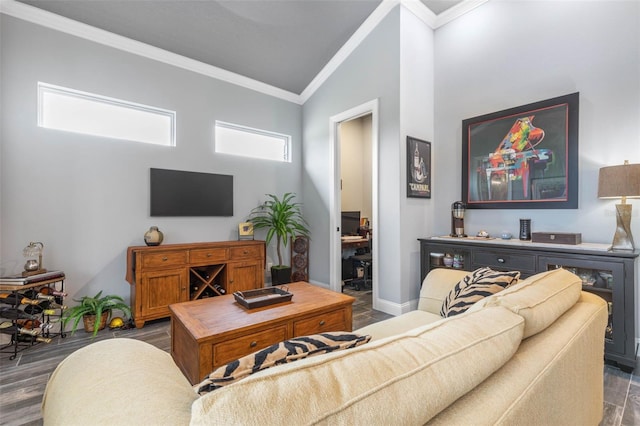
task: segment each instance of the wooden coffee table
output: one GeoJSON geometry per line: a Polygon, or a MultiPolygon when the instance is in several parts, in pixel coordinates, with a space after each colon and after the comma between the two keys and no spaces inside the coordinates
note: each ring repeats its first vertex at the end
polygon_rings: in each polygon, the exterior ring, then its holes
{"type": "Polygon", "coordinates": [[[352,309],[353,297],[321,288],[305,282],[298,282],[287,285],[293,296],[291,301],[253,309],[246,309],[236,302],[233,295],[227,295],[169,305],[171,316],[171,356],[192,384],[198,383],[214,369],[231,361],[284,340],[295,337],[331,331],[352,331],[352,309]]]}

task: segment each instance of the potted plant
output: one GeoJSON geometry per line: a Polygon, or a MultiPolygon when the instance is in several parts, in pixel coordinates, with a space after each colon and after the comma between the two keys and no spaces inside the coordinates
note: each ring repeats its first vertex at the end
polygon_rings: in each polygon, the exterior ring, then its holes
{"type": "Polygon", "coordinates": [[[95,337],[98,331],[104,328],[107,322],[111,317],[112,311],[116,309],[122,311],[126,316],[131,314],[130,307],[125,304],[122,297],[115,295],[108,295],[102,296],[102,290],[93,297],[85,296],[80,299],[72,299],[80,304],[73,307],[66,312],[62,321],[64,325],[72,321],[72,334],[75,332],[81,319],[83,320],[84,327],[86,332],[93,332],[93,337],[95,337]]]}
{"type": "Polygon", "coordinates": [[[266,194],[270,199],[252,210],[250,216],[249,221],[254,224],[254,229],[267,229],[266,244],[269,245],[274,236],[276,237],[276,248],[278,260],[278,265],[271,266],[272,282],[275,285],[287,283],[291,281],[291,267],[283,264],[281,251],[281,247],[286,246],[289,239],[298,236],[302,236],[309,237],[310,232],[300,210],[301,204],[294,201],[295,193],[285,193],[281,200],[274,194],[266,194]]]}

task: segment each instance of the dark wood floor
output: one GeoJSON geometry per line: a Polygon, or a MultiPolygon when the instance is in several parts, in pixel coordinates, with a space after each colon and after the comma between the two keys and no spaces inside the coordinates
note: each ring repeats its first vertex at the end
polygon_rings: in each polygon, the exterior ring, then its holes
{"type": "MultiPolygon", "coordinates": [[[[9,360],[9,354],[0,354],[0,425],[41,425],[40,404],[48,378],[59,362],[75,350],[92,342],[90,335],[81,330],[74,335],[56,339],[50,344],[41,344],[19,353],[15,360],[9,360]]],[[[605,415],[601,425],[623,426],[640,425],[640,377],[628,374],[610,366],[605,366],[604,375],[605,415]]],[[[147,323],[142,329],[119,330],[105,330],[100,332],[94,341],[118,337],[128,337],[142,340],[168,352],[170,348],[169,320],[158,320],[147,323]]],[[[353,306],[353,330],[390,317],[390,315],[371,309],[372,291],[355,291],[345,287],[345,292],[357,298],[353,306]]]]}

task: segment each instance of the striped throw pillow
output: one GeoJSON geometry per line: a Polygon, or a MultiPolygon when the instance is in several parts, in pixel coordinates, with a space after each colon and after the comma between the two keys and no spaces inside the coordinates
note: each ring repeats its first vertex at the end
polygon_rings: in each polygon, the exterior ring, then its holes
{"type": "Polygon", "coordinates": [[[466,276],[459,282],[455,286],[444,300],[441,308],[440,315],[445,318],[463,313],[476,302],[486,297],[496,293],[517,282],[520,276],[520,271],[503,272],[495,271],[487,267],[476,270],[466,276]]]}
{"type": "Polygon", "coordinates": [[[275,344],[234,361],[218,368],[211,373],[200,383],[193,387],[198,394],[202,395],[219,388],[234,383],[252,374],[276,365],[288,363],[311,356],[355,347],[367,343],[371,340],[371,335],[359,335],[348,332],[328,332],[315,335],[298,337],[275,344]]]}

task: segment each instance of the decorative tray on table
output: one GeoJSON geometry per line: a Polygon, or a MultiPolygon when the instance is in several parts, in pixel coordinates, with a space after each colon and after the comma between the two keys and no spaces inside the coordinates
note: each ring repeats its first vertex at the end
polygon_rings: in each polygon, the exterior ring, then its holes
{"type": "Polygon", "coordinates": [[[237,291],[233,293],[236,301],[241,305],[248,309],[260,307],[280,303],[291,300],[293,295],[292,293],[288,292],[288,286],[283,288],[275,287],[270,287],[253,290],[243,291],[237,291]]]}

